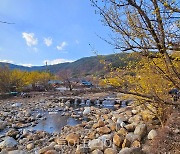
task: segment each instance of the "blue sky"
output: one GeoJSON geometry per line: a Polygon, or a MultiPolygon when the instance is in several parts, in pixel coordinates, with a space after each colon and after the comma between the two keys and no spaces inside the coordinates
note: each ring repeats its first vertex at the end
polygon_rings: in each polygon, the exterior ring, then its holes
{"type": "Polygon", "coordinates": [[[0,61],[4,61],[31,66],[32,65],[43,65],[44,61],[48,61],[48,64],[53,64],[67,61],[71,61],[76,60],[83,57],[91,56],[95,55],[92,50],[89,44],[98,51],[99,54],[109,54],[114,52],[113,47],[108,44],[102,40],[96,35],[103,37],[108,38],[108,34],[110,33],[109,29],[102,24],[101,19],[99,15],[95,14],[95,8],[92,7],[89,0],[0,0],[0,20],[15,23],[9,25],[0,23],[0,61]]]}

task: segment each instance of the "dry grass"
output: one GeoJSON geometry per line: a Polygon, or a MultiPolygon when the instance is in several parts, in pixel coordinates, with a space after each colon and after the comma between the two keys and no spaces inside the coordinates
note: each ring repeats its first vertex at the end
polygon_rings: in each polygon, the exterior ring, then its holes
{"type": "Polygon", "coordinates": [[[152,144],[151,149],[150,151],[154,154],[180,154],[180,113],[180,109],[174,109],[173,111],[167,120],[167,121],[164,127],[160,128],[158,132],[158,136],[154,139],[152,144]]]}

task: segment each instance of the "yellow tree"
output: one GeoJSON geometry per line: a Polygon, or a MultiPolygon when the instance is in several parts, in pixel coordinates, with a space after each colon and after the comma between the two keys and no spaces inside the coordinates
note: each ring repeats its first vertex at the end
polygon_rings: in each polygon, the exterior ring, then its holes
{"type": "Polygon", "coordinates": [[[18,70],[11,70],[7,67],[6,66],[4,67],[0,67],[0,91],[3,92],[20,91],[24,88],[23,87],[27,85],[26,78],[26,72],[25,72],[18,70]]]}
{"type": "Polygon", "coordinates": [[[48,82],[49,80],[54,78],[54,76],[47,72],[42,72],[35,71],[31,72],[28,72],[26,77],[28,78],[26,79],[29,84],[32,84],[32,87],[35,88],[36,84],[40,84],[46,87],[48,84],[48,82]]]}
{"type": "MultiPolygon", "coordinates": [[[[113,41],[108,42],[116,47],[115,48],[121,51],[130,51],[137,52],[141,60],[135,64],[136,68],[130,64],[126,68],[117,70],[116,73],[113,71],[114,76],[110,75],[111,79],[107,81],[119,86],[119,92],[130,94],[138,97],[144,105],[148,107],[148,104],[152,104],[157,107],[163,105],[178,105],[178,102],[174,102],[169,98],[168,91],[172,88],[180,89],[180,61],[178,53],[180,50],[180,44],[179,40],[180,36],[180,8],[178,1],[170,0],[166,1],[162,0],[102,0],[104,1],[96,0],[90,0],[97,9],[97,12],[101,15],[106,26],[110,27],[115,34],[113,41]]],[[[164,114],[163,110],[160,114],[164,114]]]]}

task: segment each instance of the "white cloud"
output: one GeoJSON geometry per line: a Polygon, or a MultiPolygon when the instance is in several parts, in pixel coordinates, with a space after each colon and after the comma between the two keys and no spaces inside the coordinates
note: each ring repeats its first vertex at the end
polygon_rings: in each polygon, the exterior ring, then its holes
{"type": "Polygon", "coordinates": [[[48,37],[49,38],[44,38],[44,42],[47,47],[48,45],[48,47],[52,45],[52,38],[48,37]]]}
{"type": "Polygon", "coordinates": [[[32,67],[32,64],[17,64],[19,65],[27,67],[32,67]]]}
{"type": "Polygon", "coordinates": [[[62,63],[69,62],[73,62],[73,60],[61,59],[57,59],[53,60],[44,60],[43,63],[46,64],[46,61],[48,65],[52,65],[62,63]]]}
{"type": "Polygon", "coordinates": [[[10,60],[0,60],[0,62],[9,63],[17,65],[19,65],[27,67],[32,67],[32,64],[26,64],[18,63],[14,63],[14,61],[10,60]]]}
{"type": "Polygon", "coordinates": [[[33,46],[38,44],[38,40],[39,39],[35,38],[35,34],[33,33],[28,33],[24,32],[23,31],[22,36],[26,41],[26,44],[29,46],[33,46]]]}
{"type": "Polygon", "coordinates": [[[13,63],[13,61],[9,60],[0,60],[0,62],[9,63],[13,63]]]}
{"type": "Polygon", "coordinates": [[[57,49],[61,51],[65,49],[63,48],[66,47],[68,45],[67,42],[63,41],[58,47],[57,45],[57,49]]]}

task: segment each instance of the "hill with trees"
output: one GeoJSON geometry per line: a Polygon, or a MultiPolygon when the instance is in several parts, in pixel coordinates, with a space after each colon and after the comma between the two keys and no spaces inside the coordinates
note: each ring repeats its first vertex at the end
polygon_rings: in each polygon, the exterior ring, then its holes
{"type": "Polygon", "coordinates": [[[7,63],[0,62],[0,66],[7,66],[12,70],[16,69],[24,71],[47,71],[51,73],[55,74],[60,71],[66,70],[70,70],[72,73],[74,77],[81,76],[85,76],[93,74],[99,75],[103,75],[107,70],[104,69],[105,64],[111,64],[111,67],[122,67],[120,68],[127,66],[129,60],[132,60],[132,58],[128,57],[129,53],[120,53],[118,54],[104,55],[88,57],[82,58],[76,61],[69,63],[63,63],[52,65],[42,66],[38,66],[26,67],[24,66],[7,63]]]}

